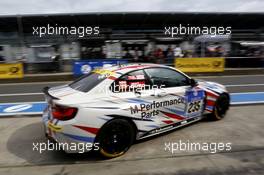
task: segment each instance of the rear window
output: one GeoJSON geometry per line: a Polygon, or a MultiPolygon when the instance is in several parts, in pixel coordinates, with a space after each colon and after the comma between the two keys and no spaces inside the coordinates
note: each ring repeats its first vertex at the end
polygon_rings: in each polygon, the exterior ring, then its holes
{"type": "Polygon", "coordinates": [[[106,76],[101,76],[103,75],[93,72],[90,73],[81,77],[75,81],[68,85],[72,88],[79,91],[83,92],[87,92],[94,88],[96,86],[104,80],[106,79],[106,76]]]}

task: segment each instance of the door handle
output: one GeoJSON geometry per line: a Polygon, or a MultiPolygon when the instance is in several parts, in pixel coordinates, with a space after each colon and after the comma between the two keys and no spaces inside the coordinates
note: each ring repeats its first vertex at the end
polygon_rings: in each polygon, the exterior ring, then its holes
{"type": "Polygon", "coordinates": [[[168,94],[164,91],[160,91],[162,92],[158,92],[157,95],[159,97],[163,97],[167,95],[168,94]]]}
{"type": "Polygon", "coordinates": [[[153,92],[155,93],[150,96],[163,97],[167,95],[167,93],[165,91],[157,90],[153,92]]]}

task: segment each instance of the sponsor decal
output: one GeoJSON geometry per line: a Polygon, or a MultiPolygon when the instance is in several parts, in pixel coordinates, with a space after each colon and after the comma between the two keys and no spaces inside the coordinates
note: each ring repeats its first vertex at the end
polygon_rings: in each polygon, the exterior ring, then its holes
{"type": "Polygon", "coordinates": [[[164,131],[174,128],[174,126],[172,125],[167,126],[162,128],[155,129],[149,132],[149,134],[153,134],[164,131]]]}
{"type": "Polygon", "coordinates": [[[91,72],[92,69],[90,65],[86,64],[81,66],[81,71],[83,74],[87,74],[91,72]]]}
{"type": "Polygon", "coordinates": [[[128,87],[127,82],[128,81],[119,81],[118,83],[120,90],[124,90],[128,87]]]}
{"type": "Polygon", "coordinates": [[[202,100],[198,100],[193,102],[188,103],[188,107],[187,112],[189,114],[199,112],[201,109],[202,104],[202,100]]]}
{"type": "Polygon", "coordinates": [[[5,64],[0,64],[0,79],[18,78],[23,78],[24,75],[23,70],[23,64],[21,63],[3,63],[5,64]]]}
{"type": "Polygon", "coordinates": [[[175,67],[180,70],[184,72],[223,72],[225,67],[225,60],[226,59],[217,57],[218,58],[175,58],[175,67]]]}
{"type": "Polygon", "coordinates": [[[202,90],[196,89],[192,89],[188,91],[186,91],[187,100],[186,115],[188,117],[192,117],[199,116],[201,115],[204,102],[203,101],[205,96],[205,92],[202,90]]]}
{"type": "Polygon", "coordinates": [[[17,105],[9,107],[3,110],[3,112],[10,113],[12,113],[24,111],[31,108],[33,106],[30,104],[19,104],[21,105],[17,105]]]}
{"type": "Polygon", "coordinates": [[[136,75],[134,76],[128,76],[128,80],[144,80],[145,78],[145,76],[143,75],[136,75]]]}
{"type": "Polygon", "coordinates": [[[115,74],[115,73],[109,70],[103,69],[94,69],[92,72],[102,75],[105,77],[108,77],[116,75],[115,74]]]}
{"type": "Polygon", "coordinates": [[[59,132],[63,129],[61,128],[63,127],[52,124],[49,120],[47,127],[53,131],[58,132],[59,132]]]}
{"type": "Polygon", "coordinates": [[[153,117],[159,114],[160,111],[158,109],[163,107],[172,106],[180,104],[185,103],[185,102],[184,98],[180,97],[175,98],[170,100],[158,101],[153,101],[149,103],[144,103],[144,102],[137,105],[131,106],[130,107],[131,115],[140,113],[141,114],[141,118],[144,119],[153,117]]]}
{"type": "Polygon", "coordinates": [[[139,81],[135,82],[129,82],[129,86],[131,86],[131,88],[144,88],[145,86],[145,81],[139,81]]]}

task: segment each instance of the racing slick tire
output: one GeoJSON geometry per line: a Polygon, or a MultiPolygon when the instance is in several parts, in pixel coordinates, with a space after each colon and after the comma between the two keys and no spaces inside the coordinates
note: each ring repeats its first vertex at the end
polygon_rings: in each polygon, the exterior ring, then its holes
{"type": "Polygon", "coordinates": [[[230,103],[230,99],[228,95],[224,93],[225,94],[221,94],[216,101],[214,107],[213,111],[210,117],[211,119],[216,120],[220,120],[224,118],[228,109],[229,109],[230,103]]]}
{"type": "Polygon", "coordinates": [[[98,137],[96,140],[99,144],[99,152],[103,157],[108,158],[114,158],[123,155],[130,147],[133,143],[135,139],[135,130],[132,124],[130,124],[127,120],[123,119],[116,119],[112,120],[107,123],[100,129],[98,137]]]}

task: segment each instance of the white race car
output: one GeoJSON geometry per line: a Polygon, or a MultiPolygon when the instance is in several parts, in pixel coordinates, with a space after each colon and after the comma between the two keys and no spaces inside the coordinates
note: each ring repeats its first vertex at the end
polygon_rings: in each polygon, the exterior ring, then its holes
{"type": "MultiPolygon", "coordinates": [[[[224,86],[213,82],[197,81],[189,77],[180,71],[168,66],[153,64],[126,64],[97,69],[73,82],[67,85],[51,88],[44,88],[45,96],[48,106],[44,113],[42,118],[45,126],[45,132],[47,137],[59,143],[72,144],[88,143],[97,148],[102,155],[106,157],[116,157],[124,154],[135,141],[174,129],[200,120],[207,114],[211,119],[218,120],[222,119],[225,115],[229,107],[229,94],[224,86]]],[[[78,152],[78,150],[71,150],[67,149],[66,152],[78,152]]]]}

